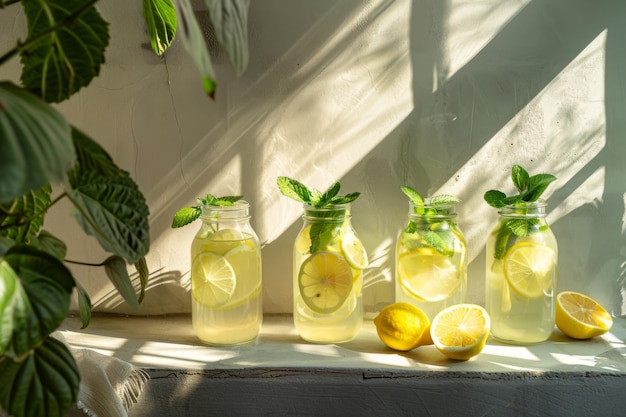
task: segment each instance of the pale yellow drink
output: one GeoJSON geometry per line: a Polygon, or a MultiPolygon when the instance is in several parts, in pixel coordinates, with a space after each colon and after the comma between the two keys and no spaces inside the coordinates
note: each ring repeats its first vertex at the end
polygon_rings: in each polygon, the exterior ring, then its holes
{"type": "Polygon", "coordinates": [[[357,335],[362,325],[363,316],[362,295],[362,272],[368,263],[366,254],[350,223],[350,204],[343,204],[321,208],[316,208],[305,205],[304,224],[294,244],[293,266],[294,324],[300,335],[305,340],[318,343],[338,343],[351,340],[357,335]]]}
{"type": "MultiPolygon", "coordinates": [[[[191,249],[192,321],[195,333],[203,342],[215,345],[236,345],[251,342],[257,338],[262,322],[262,298],[261,255],[258,239],[249,226],[246,207],[242,213],[237,213],[233,208],[226,216],[221,208],[219,218],[204,216],[201,229],[193,240],[191,249]]],[[[215,208],[210,212],[215,214],[215,208]]]]}
{"type": "Polygon", "coordinates": [[[519,206],[508,206],[501,209],[499,222],[488,239],[486,247],[486,309],[491,317],[491,336],[503,342],[517,344],[530,344],[542,342],[549,338],[554,328],[555,314],[555,295],[558,266],[558,253],[556,240],[545,219],[545,203],[541,200],[535,203],[526,203],[519,206]],[[522,236],[518,236],[513,230],[517,230],[522,236]],[[526,234],[519,231],[526,230],[526,234]]]}
{"type": "Polygon", "coordinates": [[[396,264],[395,297],[396,302],[406,302],[416,306],[426,313],[431,320],[446,307],[464,302],[467,285],[467,246],[463,235],[457,225],[454,204],[434,205],[426,204],[416,207],[411,201],[409,211],[409,222],[399,235],[396,246],[396,264]]]}

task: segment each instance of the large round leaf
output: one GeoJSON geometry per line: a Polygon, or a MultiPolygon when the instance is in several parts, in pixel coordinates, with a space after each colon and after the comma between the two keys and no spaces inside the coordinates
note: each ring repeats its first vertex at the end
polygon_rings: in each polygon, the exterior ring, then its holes
{"type": "Polygon", "coordinates": [[[74,280],[70,272],[58,259],[46,253],[25,245],[15,245],[8,250],[0,260],[0,343],[0,353],[18,357],[25,354],[41,343],[42,340],[59,327],[66,316],[69,308],[70,298],[74,285],[74,280]]]}
{"type": "Polygon", "coordinates": [[[0,179],[0,202],[6,202],[19,197],[34,189],[38,189],[48,183],[61,181],[76,159],[72,142],[70,126],[60,114],[47,104],[28,92],[8,82],[0,82],[0,179]]]}
{"type": "Polygon", "coordinates": [[[19,361],[14,361],[6,357],[0,359],[0,408],[4,409],[10,415],[24,417],[63,417],[78,397],[80,377],[76,363],[71,353],[64,344],[55,339],[48,337],[41,346],[19,361]]]}
{"type": "Polygon", "coordinates": [[[21,0],[28,23],[28,38],[20,52],[23,69],[21,80],[25,87],[49,102],[59,102],[68,98],[82,87],[86,86],[98,75],[105,58],[104,53],[109,41],[108,24],[101,16],[93,4],[86,6],[88,3],[83,0],[21,0]]]}
{"type": "Polygon", "coordinates": [[[39,232],[43,224],[45,214],[51,203],[50,197],[51,189],[49,184],[36,190],[29,191],[22,196],[6,203],[0,203],[0,236],[9,238],[19,243],[28,243],[32,241],[39,232]]]}

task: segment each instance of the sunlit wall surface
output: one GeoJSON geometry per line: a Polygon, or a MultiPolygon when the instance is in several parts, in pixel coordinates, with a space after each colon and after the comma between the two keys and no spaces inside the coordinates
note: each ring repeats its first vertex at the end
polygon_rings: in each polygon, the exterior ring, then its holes
{"type": "MultiPolygon", "coordinates": [[[[469,301],[483,304],[485,240],[498,215],[481,197],[490,188],[514,192],[509,176],[511,165],[518,163],[533,173],[550,172],[559,178],[548,190],[549,220],[559,242],[559,290],[571,289],[591,294],[617,314],[626,314],[625,292],[626,116],[626,2],[619,0],[589,1],[585,0],[395,0],[257,0],[250,3],[250,66],[239,78],[220,52],[215,52],[219,84],[215,102],[204,96],[193,64],[178,41],[161,59],[150,52],[139,2],[99,1],[100,12],[111,22],[111,42],[102,74],[90,87],[58,107],[72,122],[101,142],[121,166],[131,172],[146,196],[151,210],[152,248],[148,258],[152,278],[141,313],[189,312],[189,245],[198,225],[170,230],[173,213],[208,192],[218,195],[243,194],[252,205],[253,225],[263,242],[264,305],[266,313],[291,312],[291,250],[301,223],[301,206],[279,194],[275,177],[286,174],[320,190],[340,179],[343,192],[361,191],[362,195],[353,206],[353,224],[369,252],[372,264],[365,274],[365,308],[371,313],[393,300],[393,252],[398,232],[406,222],[408,203],[399,186],[408,184],[425,195],[448,193],[462,198],[458,221],[469,242],[469,301]]],[[[74,225],[66,206],[55,207],[46,227],[69,243],[69,258],[101,262],[106,255],[74,225]]],[[[101,269],[75,267],[74,271],[100,310],[132,313],[112,290],[101,269]]],[[[21,32],[21,13],[0,13],[0,48],[4,51],[21,32]]],[[[0,71],[0,77],[17,79],[18,61],[0,71]]]]}

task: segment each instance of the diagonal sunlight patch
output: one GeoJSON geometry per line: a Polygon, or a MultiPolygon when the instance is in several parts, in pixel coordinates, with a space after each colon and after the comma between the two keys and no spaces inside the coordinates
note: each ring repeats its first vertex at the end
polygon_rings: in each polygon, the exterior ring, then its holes
{"type": "Polygon", "coordinates": [[[449,2],[447,17],[445,15],[442,31],[446,36],[441,46],[441,58],[435,71],[437,83],[433,85],[435,91],[438,87],[438,83],[444,83],[468,63],[487,45],[496,37],[502,28],[515,18],[532,0],[525,0],[494,2],[470,2],[463,0],[453,0],[449,2]]]}
{"type": "MultiPolygon", "coordinates": [[[[492,220],[481,222],[481,228],[476,224],[466,229],[466,240],[476,243],[470,247],[469,260],[475,259],[482,249],[498,213],[484,202],[483,193],[490,189],[499,189],[510,193],[514,192],[510,177],[510,167],[514,164],[525,166],[533,173],[548,172],[554,174],[558,179],[546,192],[543,197],[547,199],[557,190],[574,180],[582,184],[580,192],[575,193],[576,205],[595,204],[599,199],[598,193],[587,193],[589,187],[598,185],[601,180],[601,170],[589,168],[606,145],[605,116],[605,57],[606,31],[600,34],[550,83],[522,109],[446,182],[432,194],[445,192],[459,196],[463,202],[459,208],[459,218],[471,219],[476,218],[492,220]],[[591,177],[579,179],[581,172],[591,177]],[[466,180],[458,181],[459,176],[466,180]]],[[[565,207],[550,207],[552,223],[567,214],[568,199],[565,207]]]]}

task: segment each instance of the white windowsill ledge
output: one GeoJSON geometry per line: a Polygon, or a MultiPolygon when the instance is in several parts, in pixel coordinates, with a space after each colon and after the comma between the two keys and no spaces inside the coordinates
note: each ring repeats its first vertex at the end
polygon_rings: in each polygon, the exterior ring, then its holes
{"type": "Polygon", "coordinates": [[[626,407],[626,319],[616,319],[612,331],[601,337],[585,341],[571,340],[556,329],[549,341],[534,346],[511,346],[490,340],[480,355],[465,363],[448,360],[432,346],[424,346],[407,353],[398,353],[386,348],[379,340],[372,322],[367,320],[355,341],[337,345],[315,345],[299,339],[289,315],[270,315],[265,317],[258,342],[236,347],[220,348],[203,345],[194,336],[189,316],[145,317],[95,316],[87,329],[81,330],[78,318],[67,318],[62,328],[66,341],[77,348],[89,348],[134,364],[147,370],[152,378],[139,402],[131,411],[131,417],[156,416],[322,415],[361,416],[427,415],[432,416],[475,415],[495,416],[520,415],[611,415],[622,416],[626,407]]]}

